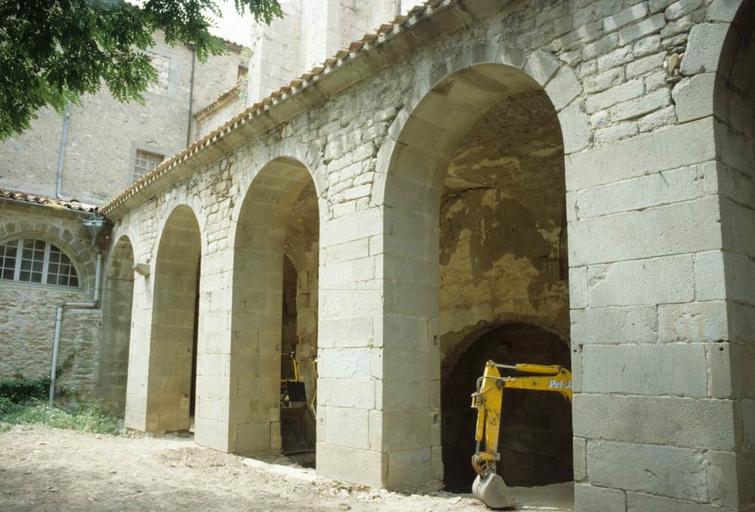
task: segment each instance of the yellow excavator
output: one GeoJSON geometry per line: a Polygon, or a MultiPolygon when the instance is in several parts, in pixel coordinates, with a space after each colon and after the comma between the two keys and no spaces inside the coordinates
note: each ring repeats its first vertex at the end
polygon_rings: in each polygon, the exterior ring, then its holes
{"type": "Polygon", "coordinates": [[[477,409],[478,413],[475,433],[476,449],[472,459],[472,466],[477,474],[472,487],[473,495],[491,509],[510,509],[516,507],[515,499],[510,493],[503,479],[496,471],[496,464],[500,457],[498,449],[504,389],[514,389],[557,392],[567,400],[572,401],[572,376],[569,370],[557,365],[518,364],[513,365],[499,364],[489,360],[485,366],[483,376],[478,379],[476,392],[472,394],[472,407],[477,409]],[[505,370],[506,375],[502,375],[500,370],[505,370]],[[485,450],[480,450],[483,443],[485,450]]]}

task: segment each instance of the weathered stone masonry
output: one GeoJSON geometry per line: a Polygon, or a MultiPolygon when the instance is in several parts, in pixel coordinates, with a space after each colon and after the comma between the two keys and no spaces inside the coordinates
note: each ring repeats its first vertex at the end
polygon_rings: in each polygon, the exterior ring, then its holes
{"type": "Polygon", "coordinates": [[[113,240],[129,237],[136,263],[150,266],[149,276],[134,276],[126,425],[141,430],[158,428],[149,420],[169,391],[155,386],[156,283],[161,279],[160,252],[165,224],[179,209],[195,216],[201,254],[198,324],[196,442],[216,449],[244,453],[281,447],[277,397],[272,391],[279,380],[282,268],[288,212],[308,183],[314,184],[319,212],[317,470],[325,475],[380,487],[414,485],[442,478],[441,346],[453,331],[443,310],[441,205],[450,161],[469,132],[495,107],[520,95],[546,94],[561,130],[563,159],[567,236],[540,209],[536,227],[543,235],[543,285],[552,289],[553,311],[521,310],[570,341],[576,395],[572,409],[576,510],[751,510],[755,501],[755,386],[753,220],[752,2],[704,1],[434,2],[377,38],[372,37],[263,105],[255,105],[103,208],[115,223],[113,240]],[[560,240],[568,237],[568,279],[558,274],[560,240]],[[567,287],[571,326],[564,326],[559,290],[567,287]]]}
{"type": "MultiPolygon", "coordinates": [[[[3,343],[3,355],[0,359],[0,375],[7,377],[17,376],[31,378],[50,375],[50,349],[55,323],[57,305],[66,302],[78,302],[91,300],[90,291],[95,283],[95,249],[80,221],[88,212],[59,208],[54,211],[44,206],[3,201],[0,205],[0,245],[19,238],[42,240],[54,244],[72,258],[79,277],[79,287],[69,287],[46,285],[32,285],[3,280],[0,286],[0,339],[3,343]]],[[[100,311],[68,309],[64,313],[66,320],[63,325],[61,349],[58,368],[60,386],[70,392],[91,397],[97,387],[98,361],[100,357],[99,334],[102,317],[100,311]]]]}

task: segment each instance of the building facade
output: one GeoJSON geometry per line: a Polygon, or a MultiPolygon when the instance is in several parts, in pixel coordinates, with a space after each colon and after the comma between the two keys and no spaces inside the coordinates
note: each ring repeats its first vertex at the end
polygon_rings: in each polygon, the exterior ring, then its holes
{"type": "MultiPolygon", "coordinates": [[[[286,353],[317,369],[316,468],[328,477],[379,487],[398,488],[439,485],[458,490],[473,478],[468,457],[473,447],[468,399],[485,360],[562,364],[574,372],[574,403],[513,395],[503,425],[503,472],[507,481],[529,486],[574,480],[576,511],[749,511],[755,509],[755,155],[754,50],[755,2],[735,0],[562,1],[434,0],[410,9],[283,85],[275,71],[261,73],[275,89],[258,102],[248,91],[244,109],[222,122],[99,208],[113,224],[105,282],[119,315],[103,315],[108,339],[128,340],[125,422],[132,429],[157,432],[193,429],[197,444],[240,455],[281,450],[288,428],[281,413],[280,382],[286,353]]],[[[262,62],[290,62],[287,58],[267,58],[263,41],[283,37],[273,25],[257,44],[248,69],[251,88],[262,62]]],[[[296,63],[317,54],[298,46],[296,63]]],[[[307,25],[303,11],[282,22],[307,25]]]]}
{"type": "Polygon", "coordinates": [[[188,46],[167,46],[158,33],[150,54],[160,77],[144,95],[144,103],[119,104],[106,90],[83,98],[80,105],[71,105],[62,116],[51,110],[43,110],[28,131],[0,143],[0,255],[3,270],[0,286],[0,377],[44,377],[50,373],[57,306],[67,303],[61,323],[59,367],[61,390],[91,398],[97,391],[113,411],[123,413],[126,371],[118,355],[129,345],[108,342],[101,336],[102,307],[73,307],[94,298],[98,274],[104,268],[108,240],[105,232],[95,241],[81,222],[97,214],[95,208],[195,139],[200,125],[193,116],[224,91],[235,84],[248,65],[249,50],[229,43],[227,53],[199,63],[188,46]],[[71,274],[64,279],[58,274],[63,267],[71,274]]]}

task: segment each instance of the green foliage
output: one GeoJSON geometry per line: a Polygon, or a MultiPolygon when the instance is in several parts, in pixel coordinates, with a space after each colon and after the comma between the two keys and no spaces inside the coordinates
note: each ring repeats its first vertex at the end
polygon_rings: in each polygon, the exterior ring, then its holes
{"type": "Polygon", "coordinates": [[[98,408],[91,406],[78,406],[66,408],[51,407],[43,402],[35,400],[24,403],[15,403],[5,398],[0,398],[0,422],[8,424],[41,424],[57,428],[70,429],[98,433],[116,434],[119,432],[116,418],[103,414],[98,408]]]}
{"type": "MultiPolygon", "coordinates": [[[[0,379],[0,400],[4,399],[13,403],[21,403],[36,399],[43,399],[47,397],[49,392],[50,381],[48,378],[32,379],[15,378],[13,379],[0,379]]],[[[0,402],[1,407],[3,402],[0,402]]]]}
{"type": "Polygon", "coordinates": [[[0,396],[0,417],[1,417],[13,410],[18,405],[6,397],[0,396]]]}
{"type": "MultiPolygon", "coordinates": [[[[39,109],[48,105],[61,113],[68,102],[78,102],[82,95],[95,92],[104,84],[118,101],[143,101],[142,94],[158,76],[146,51],[154,44],[153,33],[158,30],[162,31],[168,44],[185,43],[193,46],[199,59],[204,60],[210,55],[222,53],[225,47],[222,41],[210,34],[210,15],[219,15],[218,0],[144,0],[142,8],[120,0],[0,0],[0,126],[0,140],[19,133],[27,128],[39,109]]],[[[233,0],[237,11],[242,14],[249,11],[257,21],[268,23],[283,13],[277,0],[233,0]]]]}

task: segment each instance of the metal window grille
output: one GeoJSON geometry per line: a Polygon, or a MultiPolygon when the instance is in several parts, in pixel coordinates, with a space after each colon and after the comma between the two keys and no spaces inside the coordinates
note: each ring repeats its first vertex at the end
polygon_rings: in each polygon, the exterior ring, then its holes
{"type": "Polygon", "coordinates": [[[158,154],[140,150],[136,151],[134,174],[134,180],[136,180],[153,170],[161,163],[165,156],[158,154]]]}
{"type": "Polygon", "coordinates": [[[18,239],[0,246],[0,279],[34,283],[41,283],[74,287],[78,287],[79,283],[76,269],[68,257],[57,247],[45,241],[28,239],[18,239]]]}

